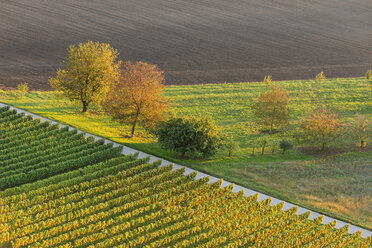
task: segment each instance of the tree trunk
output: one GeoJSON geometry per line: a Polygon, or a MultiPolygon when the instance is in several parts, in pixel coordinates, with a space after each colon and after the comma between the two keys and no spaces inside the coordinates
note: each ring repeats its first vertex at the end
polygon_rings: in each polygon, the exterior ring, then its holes
{"type": "Polygon", "coordinates": [[[270,126],[270,129],[269,134],[272,134],[273,126],[273,119],[270,126]]]}
{"type": "Polygon", "coordinates": [[[137,119],[135,119],[133,123],[132,129],[131,132],[131,137],[130,135],[131,139],[134,135],[136,125],[137,121],[137,119]]]}
{"type": "Polygon", "coordinates": [[[82,112],[85,113],[87,110],[88,104],[87,103],[83,101],[82,104],[83,104],[83,108],[82,112]]]}
{"type": "Polygon", "coordinates": [[[186,151],[183,151],[181,154],[181,158],[184,158],[185,156],[186,151]]]}
{"type": "Polygon", "coordinates": [[[261,155],[264,155],[265,146],[262,146],[262,151],[261,155]]]}
{"type": "Polygon", "coordinates": [[[324,151],[325,149],[326,141],[325,140],[325,136],[326,135],[322,134],[322,149],[320,150],[324,151]]]}
{"type": "Polygon", "coordinates": [[[252,156],[256,155],[255,154],[255,146],[253,146],[252,151],[252,156]]]}

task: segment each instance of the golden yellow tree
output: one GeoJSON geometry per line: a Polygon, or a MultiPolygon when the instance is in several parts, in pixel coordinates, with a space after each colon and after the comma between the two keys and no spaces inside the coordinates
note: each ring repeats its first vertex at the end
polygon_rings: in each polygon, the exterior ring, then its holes
{"type": "Polygon", "coordinates": [[[317,74],[315,79],[320,82],[322,82],[326,79],[325,75],[323,71],[321,71],[321,72],[317,74]]]}
{"type": "Polygon", "coordinates": [[[283,90],[276,86],[274,86],[268,91],[264,92],[260,94],[256,102],[252,107],[256,116],[258,117],[258,122],[263,125],[269,128],[269,132],[272,133],[274,127],[283,126],[288,123],[289,115],[289,97],[287,91],[283,89],[283,90]]]}
{"type": "Polygon", "coordinates": [[[302,122],[302,127],[307,138],[315,142],[320,144],[322,150],[324,150],[326,146],[331,140],[335,138],[336,131],[341,127],[341,123],[336,113],[332,112],[328,107],[324,106],[323,107],[309,114],[302,122]]]}
{"type": "Polygon", "coordinates": [[[118,52],[109,45],[110,44],[88,41],[88,42],[79,44],[78,46],[72,45],[68,48],[68,55],[63,67],[63,69],[58,69],[56,78],[49,78],[50,85],[66,97],[73,101],[80,101],[83,107],[82,111],[86,112],[89,106],[92,102],[99,103],[105,98],[107,92],[113,83],[119,79],[119,69],[121,62],[117,60],[118,52]]]}
{"type": "Polygon", "coordinates": [[[19,94],[19,98],[22,99],[27,93],[29,89],[28,84],[27,82],[24,82],[20,84],[17,87],[17,89],[19,94]]]}
{"type": "Polygon", "coordinates": [[[127,62],[124,66],[120,82],[110,89],[108,96],[103,105],[106,112],[115,119],[121,122],[131,124],[132,126],[131,133],[131,137],[134,136],[136,125],[139,124],[149,129],[153,128],[157,123],[165,119],[168,111],[168,99],[163,96],[164,88],[164,72],[160,70],[157,66],[143,62],[137,62],[135,63],[127,62]]]}

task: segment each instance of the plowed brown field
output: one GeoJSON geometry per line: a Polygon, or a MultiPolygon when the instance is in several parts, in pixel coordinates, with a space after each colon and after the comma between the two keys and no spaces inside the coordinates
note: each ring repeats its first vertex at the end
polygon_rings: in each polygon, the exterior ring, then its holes
{"type": "Polygon", "coordinates": [[[283,1],[271,0],[107,0],[98,1],[88,0],[63,0],[59,1],[43,0],[0,0],[0,87],[13,87],[20,82],[28,81],[34,89],[48,89],[47,78],[55,73],[65,55],[68,45],[89,40],[107,42],[119,51],[121,60],[140,60],[158,64],[166,72],[167,84],[178,84],[247,81],[262,80],[265,74],[271,73],[274,80],[313,78],[319,71],[324,70],[327,77],[362,76],[366,70],[372,66],[372,0],[287,0],[283,1]]]}

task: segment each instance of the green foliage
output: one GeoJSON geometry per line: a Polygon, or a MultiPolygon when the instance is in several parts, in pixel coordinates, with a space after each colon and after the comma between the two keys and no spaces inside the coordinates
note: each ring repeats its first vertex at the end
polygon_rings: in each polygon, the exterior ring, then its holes
{"type": "Polygon", "coordinates": [[[367,70],[365,74],[365,76],[367,80],[371,80],[372,76],[372,70],[367,70]]]}
{"type": "Polygon", "coordinates": [[[280,148],[282,149],[283,155],[285,152],[286,151],[293,148],[294,146],[292,141],[285,139],[284,139],[280,141],[280,148]]]}
{"type": "Polygon", "coordinates": [[[17,87],[17,89],[19,94],[19,98],[21,99],[27,94],[29,89],[28,84],[27,82],[24,82],[20,84],[17,87]]]}
{"type": "Polygon", "coordinates": [[[321,71],[321,72],[317,74],[315,79],[320,82],[322,82],[326,79],[325,75],[323,71],[321,71]]]}
{"type": "Polygon", "coordinates": [[[210,118],[190,116],[182,118],[172,117],[167,121],[160,124],[156,132],[159,144],[165,149],[173,150],[181,153],[181,157],[183,157],[187,154],[194,156],[208,157],[216,154],[223,144],[224,136],[220,130],[210,118]]]}
{"type": "Polygon", "coordinates": [[[58,69],[56,78],[49,78],[50,85],[66,97],[72,101],[78,101],[82,103],[83,108],[83,112],[86,112],[88,107],[92,103],[100,103],[105,97],[107,92],[112,84],[118,80],[119,74],[119,69],[121,62],[117,62],[118,52],[109,45],[110,44],[89,41],[85,43],[79,43],[78,48],[74,45],[69,46],[68,51],[68,55],[62,69],[58,69]]]}
{"type": "Polygon", "coordinates": [[[268,91],[264,92],[260,94],[256,102],[252,106],[252,110],[253,108],[255,114],[258,118],[258,124],[262,125],[268,128],[270,133],[272,133],[274,127],[282,127],[288,125],[289,115],[289,98],[288,94],[286,90],[282,90],[278,87],[274,86],[268,91]]]}

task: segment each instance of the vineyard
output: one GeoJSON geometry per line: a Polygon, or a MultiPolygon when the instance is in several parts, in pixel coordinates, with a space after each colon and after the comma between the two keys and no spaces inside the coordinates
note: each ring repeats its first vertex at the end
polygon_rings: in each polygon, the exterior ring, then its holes
{"type": "Polygon", "coordinates": [[[224,188],[220,188],[222,181],[208,183],[209,178],[195,179],[196,173],[184,175],[184,169],[172,170],[172,165],[161,167],[159,162],[149,163],[149,158],[137,159],[135,155],[121,155],[121,146],[114,148],[109,144],[105,144],[71,130],[27,117],[5,107],[0,109],[0,155],[1,159],[0,174],[0,247],[251,247],[371,247],[372,237],[361,239],[361,233],[348,234],[348,225],[340,229],[334,229],[335,223],[322,224],[322,217],[309,221],[309,212],[296,216],[297,208],[282,211],[283,204],[272,206],[270,199],[259,202],[257,194],[246,198],[243,192],[232,193],[233,185],[224,188]]]}

